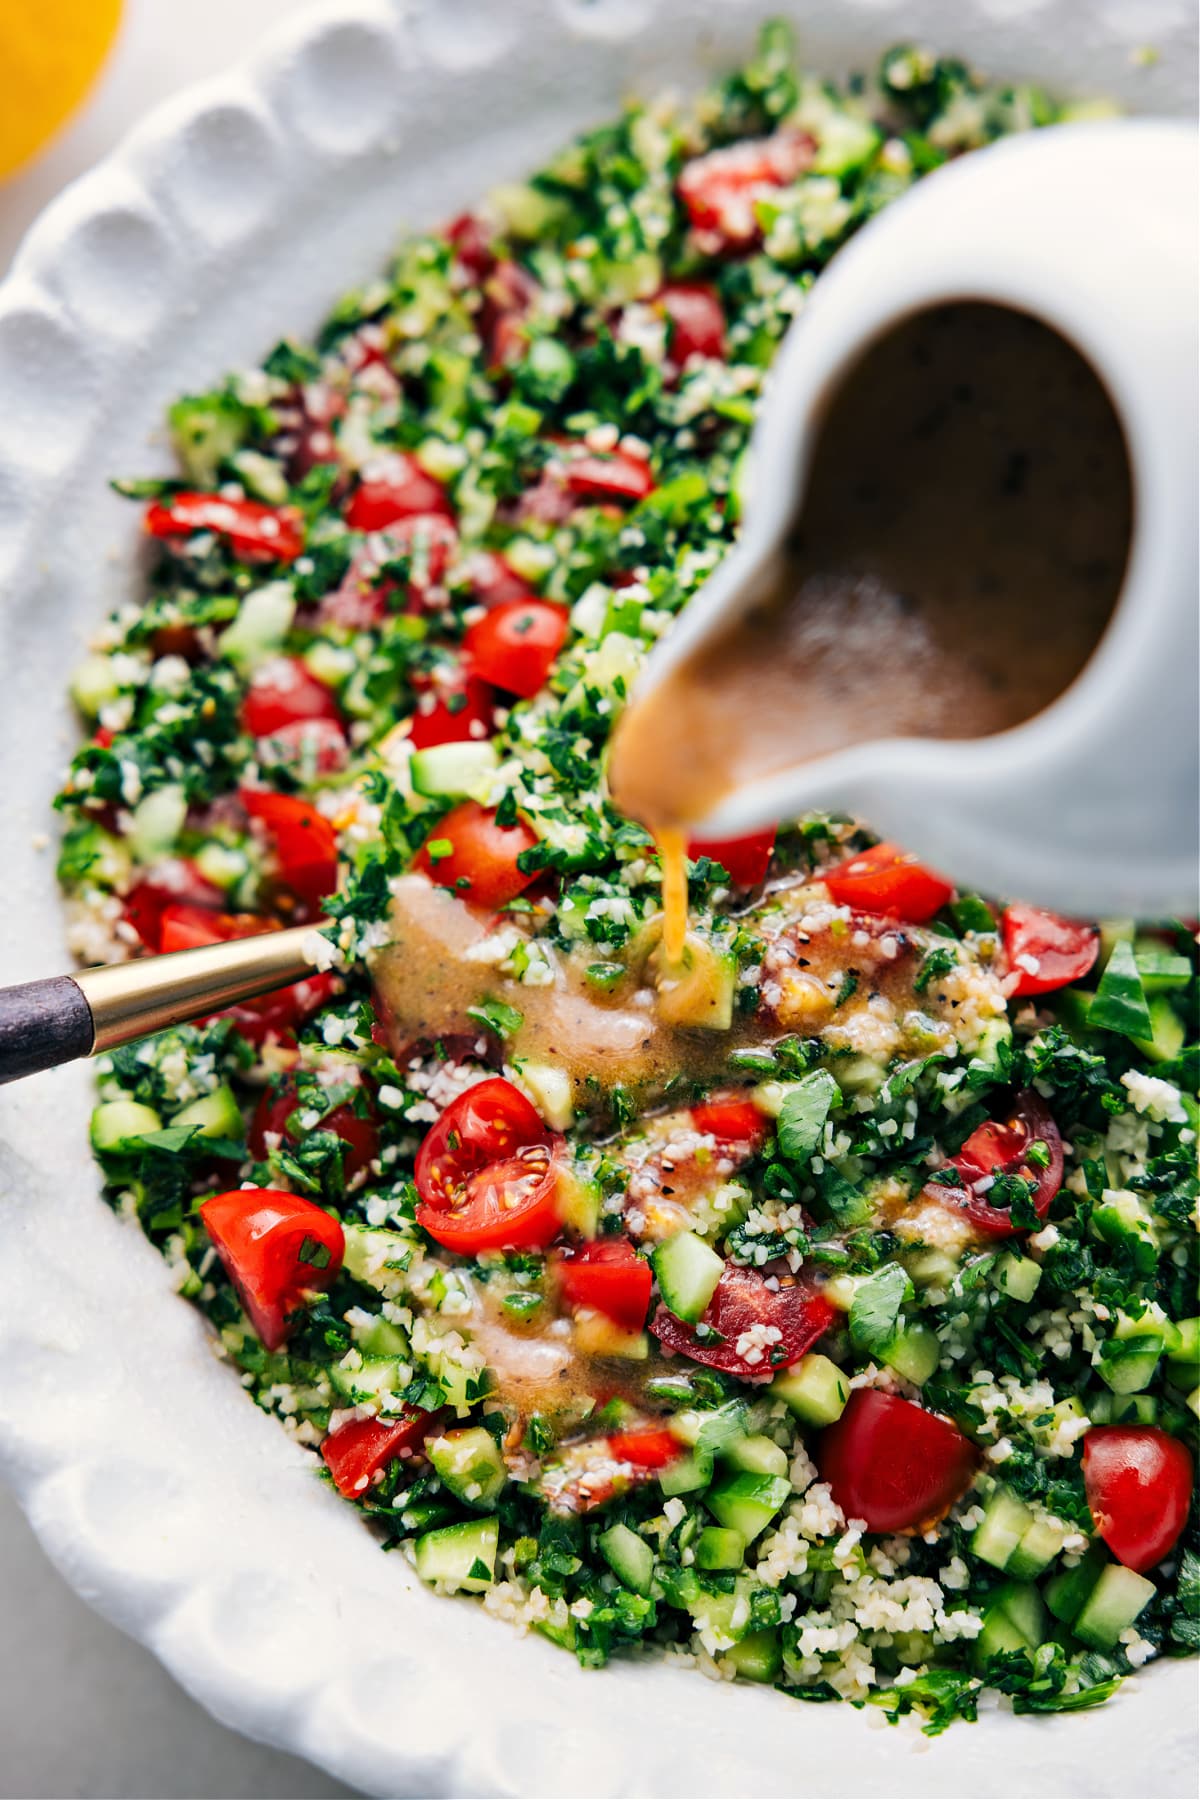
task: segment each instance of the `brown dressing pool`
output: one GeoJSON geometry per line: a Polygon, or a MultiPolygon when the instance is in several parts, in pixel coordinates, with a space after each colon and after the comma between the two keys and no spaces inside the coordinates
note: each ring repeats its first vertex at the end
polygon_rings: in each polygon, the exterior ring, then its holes
{"type": "Polygon", "coordinates": [[[900,737],[972,740],[1018,726],[1054,702],[1083,670],[1103,634],[1121,589],[1132,531],[1132,488],[1122,428],[1105,389],[1085,359],[1052,330],[1028,316],[990,304],[962,302],[911,318],[870,349],[836,394],[819,440],[806,497],[795,529],[750,607],[628,710],[616,730],[608,778],[616,806],[654,830],[664,849],[669,945],[683,941],[678,860],[686,828],[747,783],[864,741],[900,737]]]}

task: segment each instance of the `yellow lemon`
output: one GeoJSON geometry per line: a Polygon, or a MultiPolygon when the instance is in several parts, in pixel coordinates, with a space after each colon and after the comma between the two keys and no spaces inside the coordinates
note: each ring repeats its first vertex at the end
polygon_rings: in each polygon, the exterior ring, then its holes
{"type": "Polygon", "coordinates": [[[45,144],[79,104],[95,80],[115,36],[121,12],[121,0],[0,0],[0,179],[20,165],[45,144]]]}

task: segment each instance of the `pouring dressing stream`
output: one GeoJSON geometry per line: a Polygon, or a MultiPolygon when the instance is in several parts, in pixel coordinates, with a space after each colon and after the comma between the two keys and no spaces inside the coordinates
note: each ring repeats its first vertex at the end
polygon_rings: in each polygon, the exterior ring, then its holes
{"type": "Polygon", "coordinates": [[[937,176],[865,231],[824,276],[782,356],[754,449],[745,537],[650,662],[614,738],[608,777],[616,804],[654,829],[663,847],[667,953],[678,953],[685,924],[681,870],[687,832],[729,837],[817,806],[863,814],[962,882],[1035,899],[1068,912],[1157,914],[1194,905],[1197,763],[1194,718],[1196,653],[1195,438],[1179,396],[1195,358],[1195,272],[1188,259],[1196,155],[1184,130],[1126,123],[1058,129],[993,149],[937,176]],[[1140,186],[1119,268],[1111,249],[1111,207],[1140,186]]]}

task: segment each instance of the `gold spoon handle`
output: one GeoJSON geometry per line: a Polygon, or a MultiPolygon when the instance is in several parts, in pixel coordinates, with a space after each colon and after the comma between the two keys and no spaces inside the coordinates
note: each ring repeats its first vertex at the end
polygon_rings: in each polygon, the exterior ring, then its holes
{"type": "Polygon", "coordinates": [[[308,953],[315,927],[302,926],[92,969],[0,990],[0,1084],[80,1057],[96,1054],[272,991],[312,973],[315,965],[308,953]]]}

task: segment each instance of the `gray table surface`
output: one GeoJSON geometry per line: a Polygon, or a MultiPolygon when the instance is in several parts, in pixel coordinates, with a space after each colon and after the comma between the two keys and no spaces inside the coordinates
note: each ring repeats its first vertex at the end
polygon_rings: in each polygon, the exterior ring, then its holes
{"type": "Polygon", "coordinates": [[[87,1608],[48,1562],[11,1494],[0,1486],[0,1797],[4,1800],[62,1800],[114,1796],[127,1800],[320,1800],[352,1793],[309,1764],[254,1744],[220,1726],[184,1693],[151,1655],[87,1608]]]}

